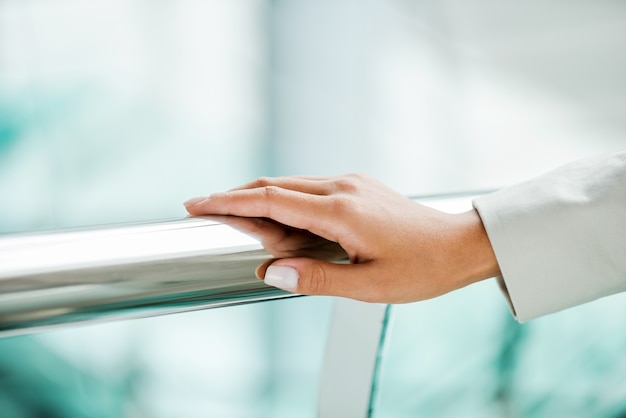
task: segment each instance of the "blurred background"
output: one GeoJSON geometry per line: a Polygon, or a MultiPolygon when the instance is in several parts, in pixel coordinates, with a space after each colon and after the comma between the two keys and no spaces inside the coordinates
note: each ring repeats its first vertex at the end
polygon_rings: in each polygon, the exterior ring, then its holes
{"type": "MultiPolygon", "coordinates": [[[[370,173],[408,196],[494,189],[530,178],[574,159],[626,148],[626,5],[623,1],[391,0],[158,0],[0,0],[0,233],[185,216],[181,202],[190,197],[228,188],[262,175],[370,173]]],[[[0,417],[315,417],[318,382],[333,299],[315,297],[76,328],[0,340],[0,417]]],[[[374,417],[626,417],[626,297],[619,295],[519,326],[511,317],[495,283],[488,281],[432,301],[395,307],[377,382],[374,417]]]]}

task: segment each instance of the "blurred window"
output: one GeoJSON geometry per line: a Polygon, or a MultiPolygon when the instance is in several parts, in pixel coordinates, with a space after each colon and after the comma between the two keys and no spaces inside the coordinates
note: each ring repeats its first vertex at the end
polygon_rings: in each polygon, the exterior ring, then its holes
{"type": "MultiPolygon", "coordinates": [[[[596,153],[625,149],[626,137],[626,4],[619,2],[543,2],[375,0],[358,1],[192,0],[0,0],[0,232],[28,231],[71,226],[185,216],[180,202],[192,196],[228,188],[260,175],[370,173],[405,194],[416,195],[496,188],[535,176],[562,163],[596,153]]],[[[316,391],[332,299],[300,298],[293,300],[88,327],[0,340],[0,411],[14,417],[133,416],[315,417],[316,391]]],[[[624,296],[616,296],[520,326],[512,320],[494,283],[486,282],[435,300],[396,307],[375,390],[374,416],[617,417],[626,414],[626,348],[624,296]]]]}

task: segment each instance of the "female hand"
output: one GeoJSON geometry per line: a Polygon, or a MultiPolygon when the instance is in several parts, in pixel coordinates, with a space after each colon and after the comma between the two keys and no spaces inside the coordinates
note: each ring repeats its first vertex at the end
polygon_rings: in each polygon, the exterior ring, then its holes
{"type": "Polygon", "coordinates": [[[498,275],[499,269],[481,220],[475,210],[460,214],[446,214],[413,202],[373,179],[363,175],[347,175],[338,177],[291,177],[263,178],[229,191],[189,200],[184,204],[191,215],[233,215],[252,219],[231,220],[247,230],[260,235],[265,248],[278,258],[261,265],[257,270],[257,276],[264,279],[267,284],[300,294],[341,296],[371,302],[398,303],[415,301],[435,297],[479,280],[498,275]],[[351,264],[338,264],[331,262],[347,257],[351,264]],[[323,257],[309,258],[321,249],[323,257]]]}

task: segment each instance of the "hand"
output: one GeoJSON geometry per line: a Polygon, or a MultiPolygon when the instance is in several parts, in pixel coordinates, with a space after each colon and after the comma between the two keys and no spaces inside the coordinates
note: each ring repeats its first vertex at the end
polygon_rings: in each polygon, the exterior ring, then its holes
{"type": "Polygon", "coordinates": [[[263,219],[243,221],[263,237],[264,246],[278,259],[269,261],[257,269],[257,274],[268,284],[301,294],[342,296],[370,302],[401,303],[432,298],[482,279],[498,275],[499,269],[481,220],[475,210],[460,214],[446,214],[413,202],[371,178],[361,175],[349,175],[338,177],[293,177],[263,178],[229,191],[191,200],[184,204],[191,215],[229,215],[263,219]],[[329,249],[324,260],[308,257],[305,250],[317,247],[329,249]],[[350,264],[337,264],[326,260],[338,259],[347,254],[350,264]]]}

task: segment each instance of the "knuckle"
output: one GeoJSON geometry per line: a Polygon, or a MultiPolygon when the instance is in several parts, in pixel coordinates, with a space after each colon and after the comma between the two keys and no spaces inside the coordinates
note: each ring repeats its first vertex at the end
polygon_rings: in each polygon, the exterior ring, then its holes
{"type": "Polygon", "coordinates": [[[330,286],[330,279],[322,265],[318,263],[315,263],[310,270],[310,274],[308,276],[307,285],[308,289],[311,293],[318,294],[325,294],[329,292],[330,286]]]}
{"type": "Polygon", "coordinates": [[[258,177],[253,183],[253,187],[265,187],[271,185],[271,178],[269,177],[258,177]]]}
{"type": "Polygon", "coordinates": [[[262,193],[264,197],[268,200],[272,200],[277,197],[280,193],[280,189],[278,187],[270,185],[264,185],[266,186],[262,186],[262,193]]]}
{"type": "Polygon", "coordinates": [[[357,182],[353,175],[349,175],[344,177],[339,178],[334,181],[334,185],[336,189],[342,192],[349,193],[355,192],[358,188],[357,182]]]}
{"type": "Polygon", "coordinates": [[[355,204],[352,199],[344,195],[340,195],[333,198],[332,205],[334,212],[339,213],[343,213],[351,211],[354,208],[355,204]]]}

